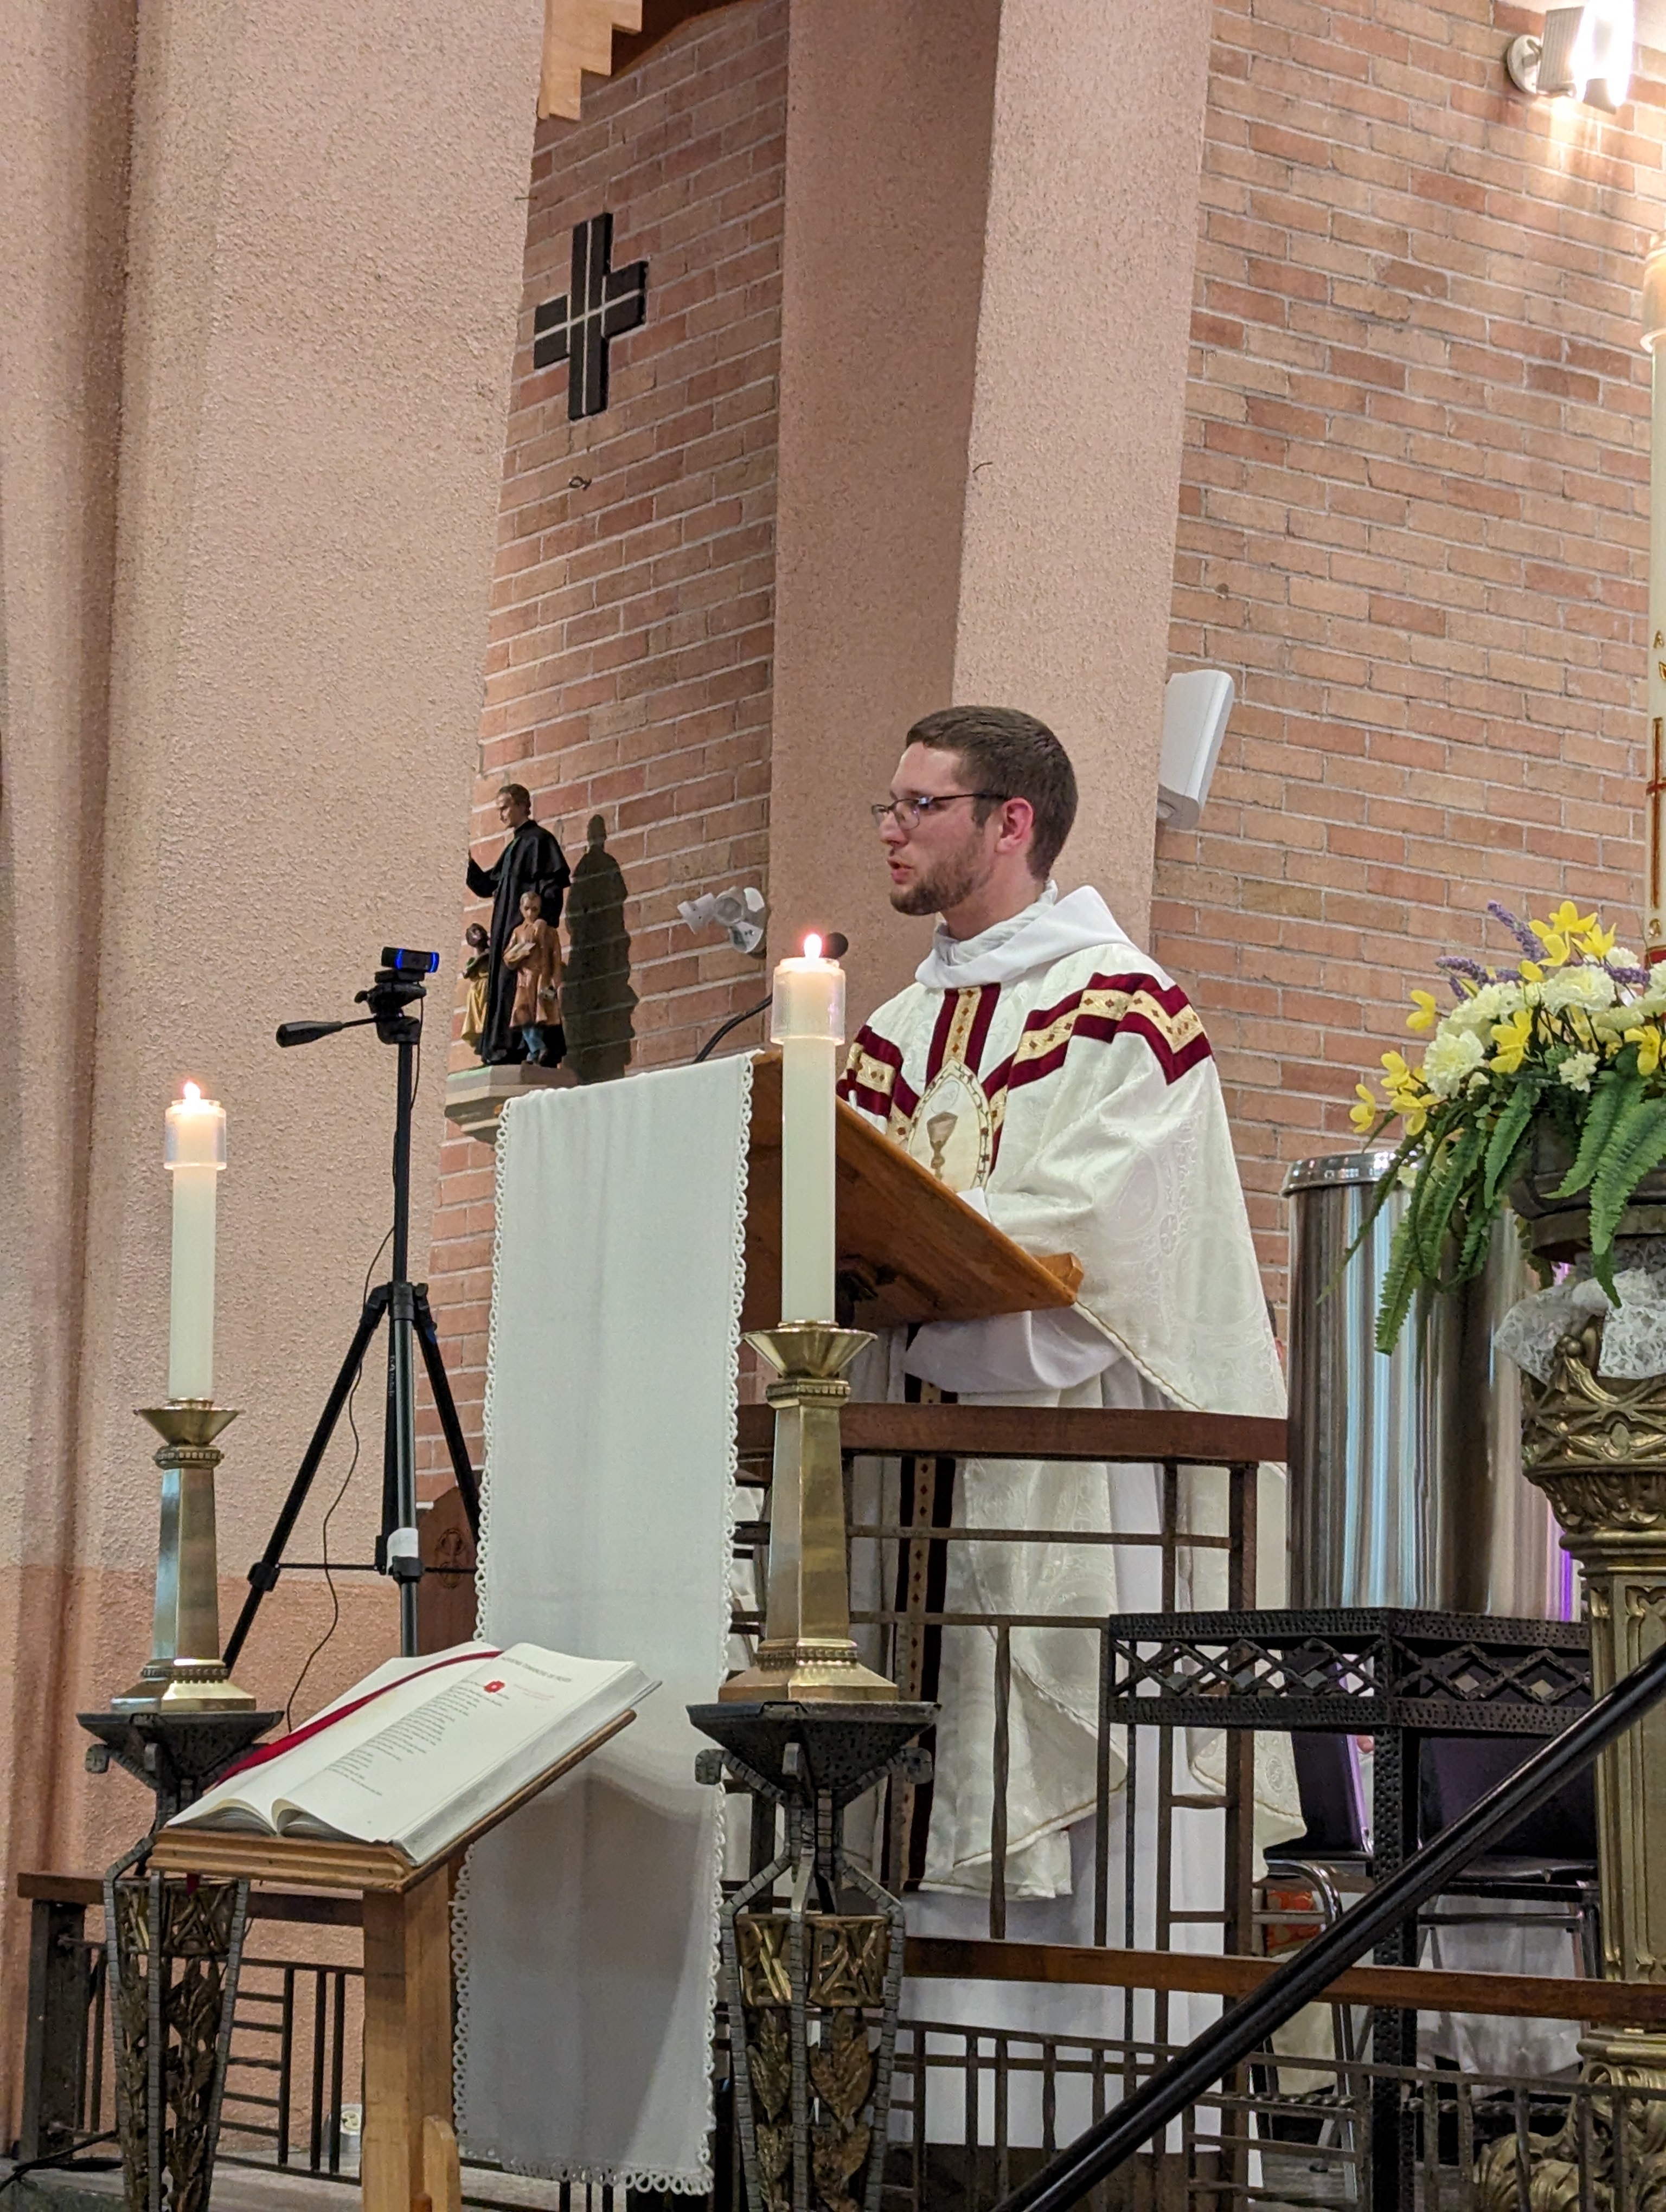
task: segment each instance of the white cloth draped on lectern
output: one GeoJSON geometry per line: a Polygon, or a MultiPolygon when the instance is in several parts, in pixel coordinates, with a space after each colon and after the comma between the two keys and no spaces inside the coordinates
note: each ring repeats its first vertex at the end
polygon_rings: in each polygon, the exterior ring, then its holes
{"type": "Polygon", "coordinates": [[[710,2055],[721,1845],[721,1793],[694,1783],[697,1736],[684,1708],[714,1698],[727,1668],[736,1391],[751,1064],[747,1056],[520,1099],[508,1109],[498,1140],[497,1229],[486,1408],[487,1460],[480,1565],[480,1634],[501,1643],[526,1638],[582,1656],[632,1658],[662,1685],[622,1736],[472,1849],[453,1929],[459,1977],[456,2106],[465,2153],[548,2178],[702,2193],[712,2187],[710,2055]]]}

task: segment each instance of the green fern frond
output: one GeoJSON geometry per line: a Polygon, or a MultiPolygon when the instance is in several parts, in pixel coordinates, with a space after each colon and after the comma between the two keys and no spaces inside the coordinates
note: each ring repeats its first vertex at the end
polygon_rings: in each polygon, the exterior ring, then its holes
{"type": "Polygon", "coordinates": [[[1417,1254],[1413,1218],[1408,1211],[1395,1230],[1380,1298],[1376,1333],[1377,1350],[1384,1354],[1392,1352],[1401,1333],[1418,1279],[1417,1254]]]}
{"type": "Polygon", "coordinates": [[[1666,1101],[1644,1100],[1626,1115],[1615,1130],[1593,1180],[1590,1212],[1593,1270],[1611,1297],[1616,1297],[1610,1272],[1605,1265],[1619,1221],[1643,1178],[1666,1160],[1666,1101]]]}
{"type": "Polygon", "coordinates": [[[1539,1101],[1540,1085],[1525,1079],[1517,1085],[1498,1118],[1487,1144],[1481,1203],[1490,1212],[1499,1194],[1513,1179],[1514,1164],[1523,1137],[1539,1101]]]}
{"type": "Polygon", "coordinates": [[[1574,1164],[1554,1194],[1558,1199],[1574,1196],[1592,1184],[1619,1121],[1644,1097],[1642,1082],[1635,1073],[1610,1068],[1599,1074],[1594,1083],[1574,1164]]]}

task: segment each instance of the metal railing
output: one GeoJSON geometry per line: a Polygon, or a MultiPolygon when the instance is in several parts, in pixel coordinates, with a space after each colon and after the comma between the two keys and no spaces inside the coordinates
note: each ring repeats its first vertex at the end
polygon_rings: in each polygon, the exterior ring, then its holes
{"type": "Polygon", "coordinates": [[[1273,1973],[1263,1985],[1148,2079],[1113,2112],[1097,2121],[1031,2179],[1004,2199],[1000,2212],[1066,2212],[1246,2060],[1391,1929],[1400,1925],[1495,1841],[1543,1803],[1666,1695],[1666,1646],[1663,1646],[1524,1764],[1273,1973]]]}

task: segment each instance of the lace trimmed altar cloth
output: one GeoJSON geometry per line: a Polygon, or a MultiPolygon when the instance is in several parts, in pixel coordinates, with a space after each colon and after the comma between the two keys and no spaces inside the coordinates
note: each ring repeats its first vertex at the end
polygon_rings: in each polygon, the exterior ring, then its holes
{"type": "Polygon", "coordinates": [[[694,1783],[697,1737],[684,1708],[712,1698],[727,1668],[735,1402],[751,1062],[743,1055],[708,1065],[524,1097],[508,1108],[498,1141],[496,1249],[486,1405],[487,1452],[479,1574],[481,1634],[502,1644],[525,1638],[581,1656],[631,1657],[662,1685],[619,1738],[472,1849],[453,1923],[459,1997],[456,2058],[458,2127],[466,2154],[534,2175],[704,2194],[712,2187],[710,2052],[721,1845],[721,1792],[694,1783]]]}
{"type": "Polygon", "coordinates": [[[1589,1255],[1582,1255],[1563,1279],[1517,1302],[1495,1331],[1495,1347],[1541,1382],[1548,1382],[1555,1345],[1564,1334],[1579,1330],[1591,1316],[1605,1316],[1597,1373],[1608,1380],[1642,1379],[1666,1373],[1666,1237],[1616,1239],[1613,1273],[1620,1303],[1615,1307],[1591,1274],[1589,1255]]]}

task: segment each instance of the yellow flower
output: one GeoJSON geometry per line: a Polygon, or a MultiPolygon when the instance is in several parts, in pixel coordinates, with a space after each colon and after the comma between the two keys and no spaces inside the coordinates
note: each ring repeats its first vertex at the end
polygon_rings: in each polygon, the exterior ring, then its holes
{"type": "Polygon", "coordinates": [[[1629,1029],[1625,1033],[1625,1042],[1636,1043],[1639,1047],[1638,1070],[1639,1075],[1646,1076],[1655,1073],[1660,1066],[1663,1045],[1663,1030],[1657,1023],[1629,1029]]]}
{"type": "Polygon", "coordinates": [[[1584,933],[1584,948],[1589,956],[1596,960],[1602,961],[1614,950],[1618,934],[1614,929],[1603,930],[1595,917],[1591,917],[1594,926],[1584,933]]]}
{"type": "Polygon", "coordinates": [[[1497,1048],[1489,1065],[1500,1073],[1516,1073],[1520,1067],[1532,1039],[1533,1020],[1529,1009],[1519,1008],[1504,1022],[1493,1026],[1492,1036],[1497,1048]]]}
{"type": "Polygon", "coordinates": [[[1545,969],[1540,963],[1524,958],[1519,964],[1519,974],[1523,980],[1536,983],[1544,981],[1545,969]]]}
{"type": "Polygon", "coordinates": [[[1349,1109],[1349,1116],[1353,1130],[1361,1135],[1368,1133],[1380,1119],[1382,1109],[1370,1089],[1364,1083],[1356,1085],[1357,1103],[1349,1109]]]}
{"type": "Polygon", "coordinates": [[[1426,1031],[1433,1028],[1438,1017],[1437,1000],[1432,994],[1414,988],[1410,994],[1414,1009],[1408,1018],[1407,1027],[1414,1031],[1426,1031]]]}
{"type": "Polygon", "coordinates": [[[1566,899],[1547,922],[1532,921],[1529,927],[1543,945],[1549,964],[1560,966],[1568,960],[1578,941],[1598,926],[1596,914],[1581,917],[1573,903],[1566,899]]]}

